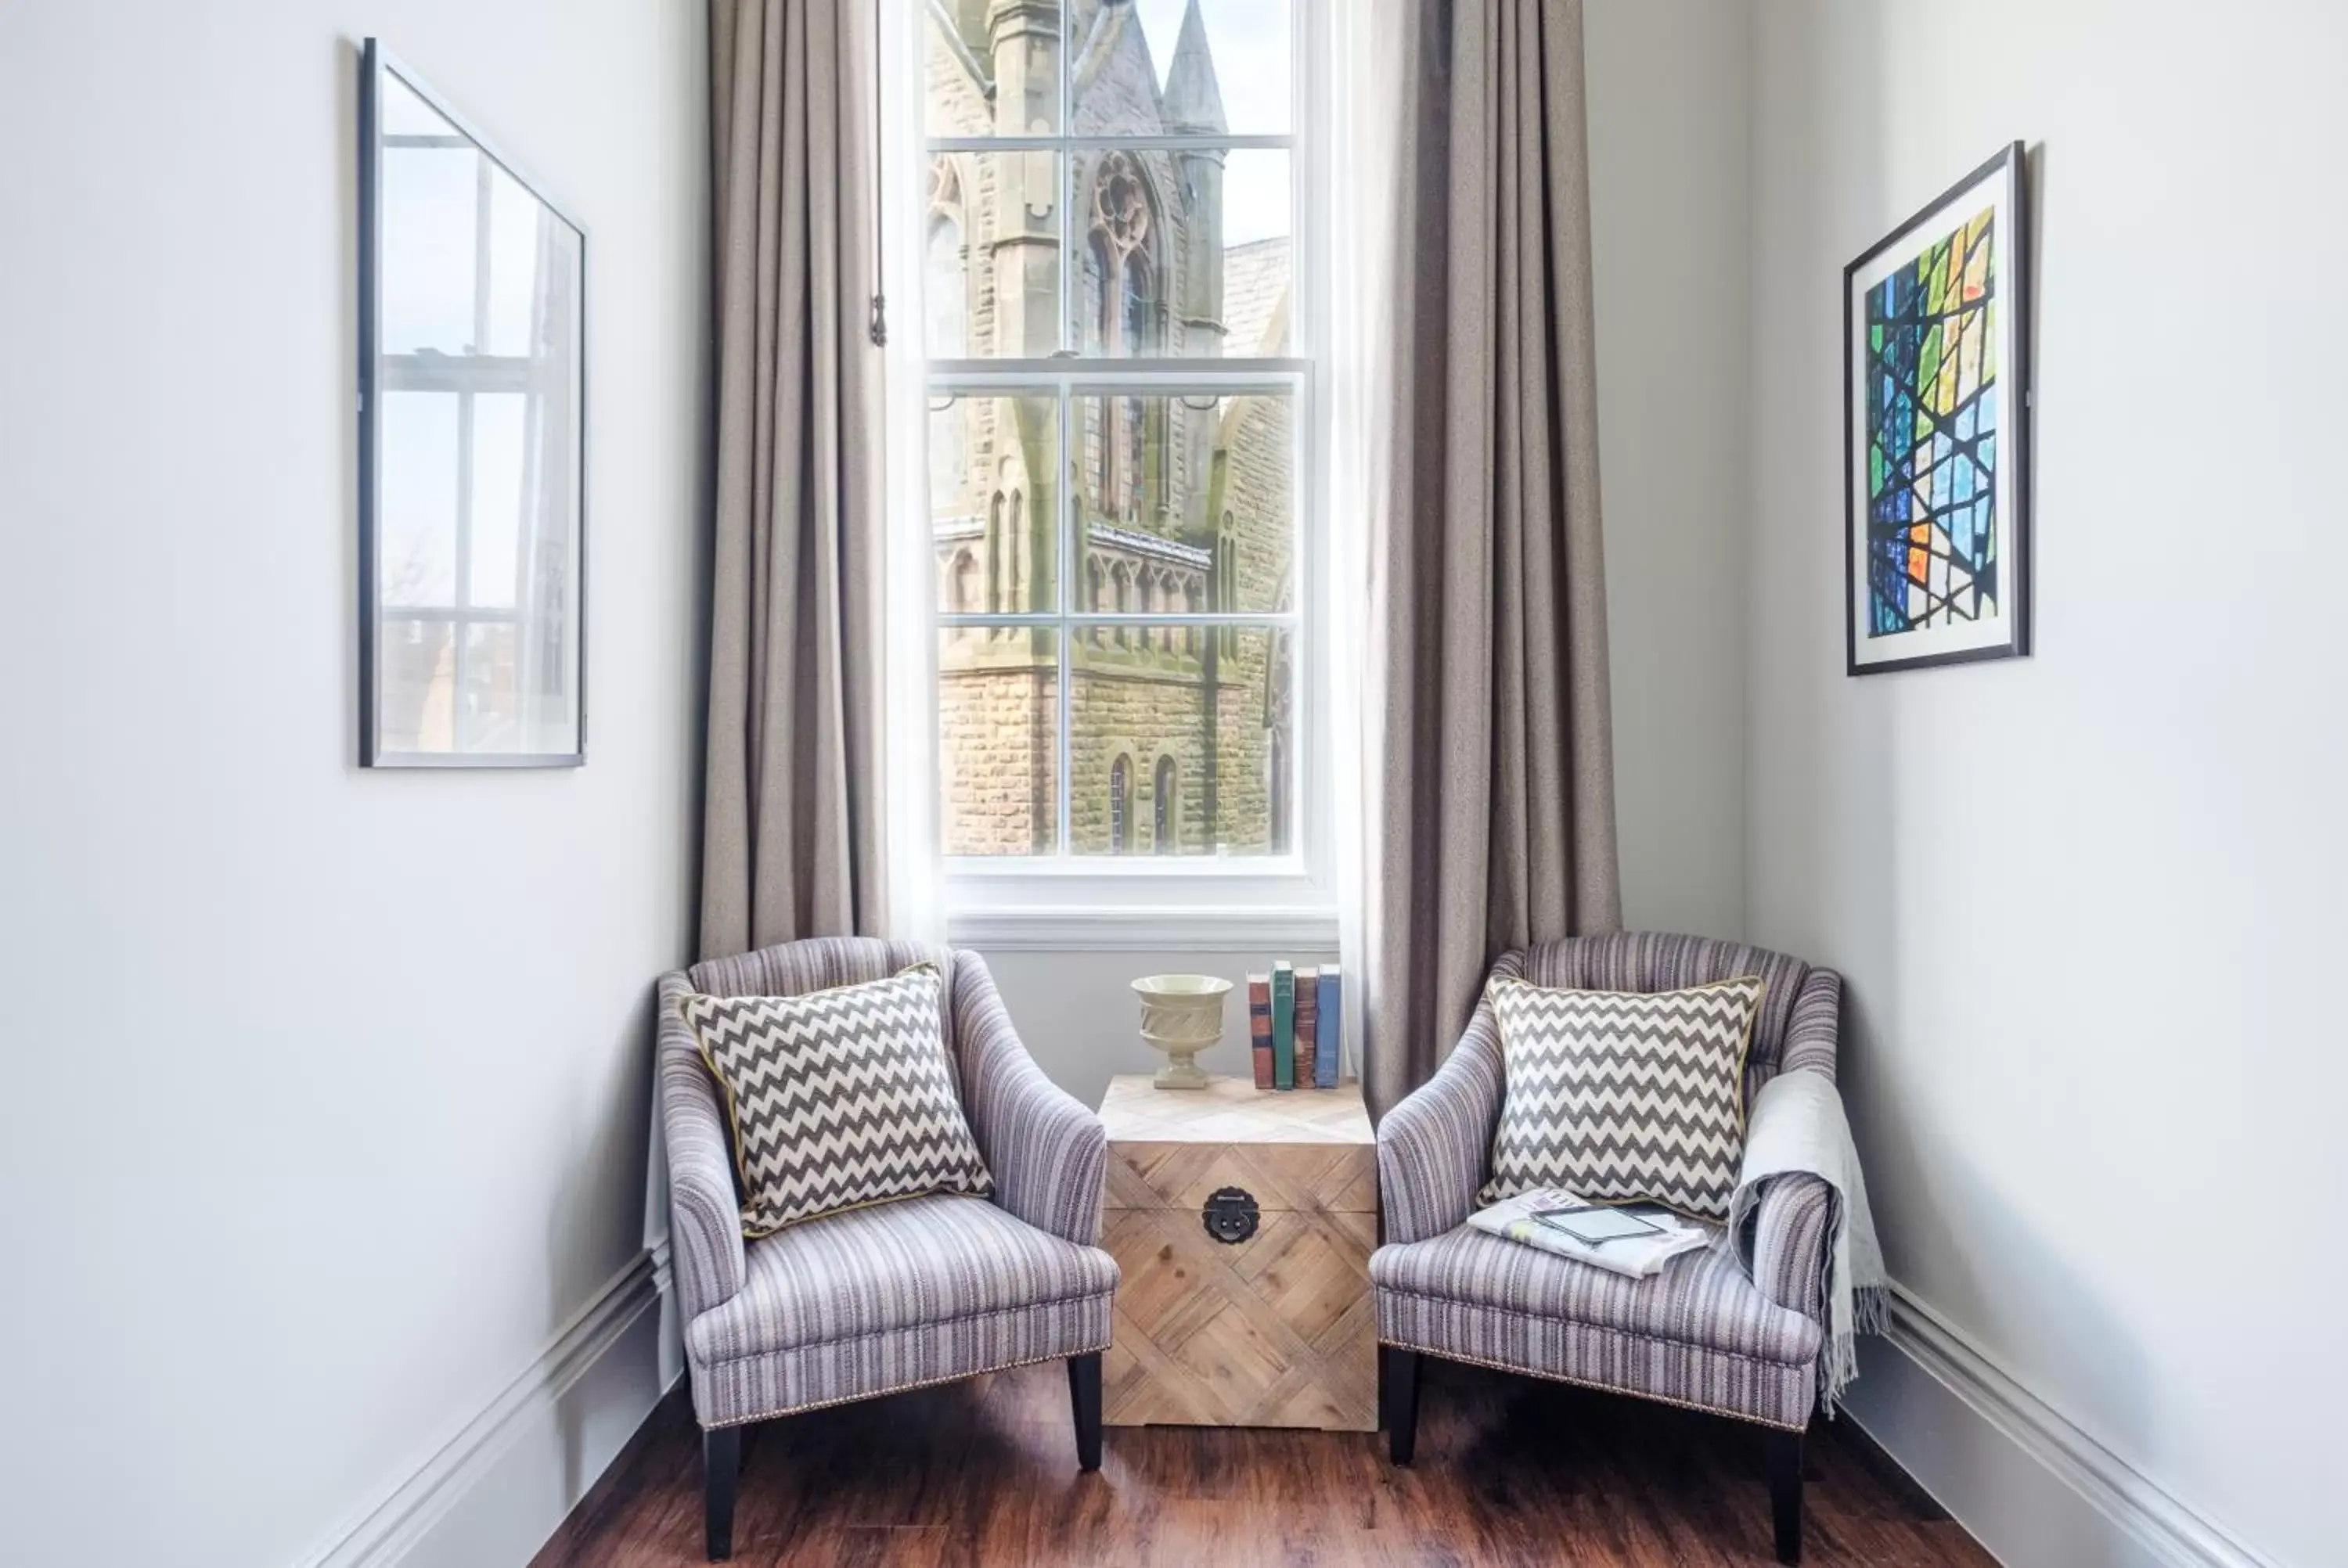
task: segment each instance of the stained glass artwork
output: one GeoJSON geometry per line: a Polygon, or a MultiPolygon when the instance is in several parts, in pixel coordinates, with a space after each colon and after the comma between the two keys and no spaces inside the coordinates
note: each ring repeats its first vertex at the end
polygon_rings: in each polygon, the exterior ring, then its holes
{"type": "Polygon", "coordinates": [[[2027,654],[2031,610],[2029,504],[2030,367],[2029,209],[2025,148],[2013,142],[1844,269],[1846,588],[1843,611],[1849,673],[1858,675],[2027,654]]]}
{"type": "Polygon", "coordinates": [[[1994,210],[1987,207],[1869,291],[1865,296],[1867,472],[1866,629],[1870,639],[1997,615],[2002,599],[1995,507],[1999,414],[1994,210]]]}

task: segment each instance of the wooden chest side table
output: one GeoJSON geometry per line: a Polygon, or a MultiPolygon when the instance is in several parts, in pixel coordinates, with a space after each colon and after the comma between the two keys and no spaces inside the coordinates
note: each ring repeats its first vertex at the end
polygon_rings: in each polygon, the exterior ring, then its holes
{"type": "Polygon", "coordinates": [[[1114,1078],[1099,1109],[1109,1140],[1104,1244],[1121,1266],[1112,1344],[1104,1359],[1104,1416],[1107,1423],[1292,1427],[1368,1431],[1377,1429],[1375,1319],[1366,1266],[1375,1242],[1377,1211],[1375,1138],[1357,1083],[1329,1090],[1258,1091],[1249,1081],[1218,1076],[1202,1091],[1159,1091],[1144,1074],[1114,1078]]]}

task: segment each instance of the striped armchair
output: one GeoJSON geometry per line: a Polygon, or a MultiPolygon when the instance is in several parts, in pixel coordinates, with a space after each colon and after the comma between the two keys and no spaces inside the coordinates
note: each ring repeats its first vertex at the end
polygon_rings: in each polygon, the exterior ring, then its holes
{"type": "Polygon", "coordinates": [[[1098,1468],[1101,1439],[1100,1354],[1109,1343],[1117,1265],[1098,1246],[1106,1155],[1105,1131],[1091,1112],[1049,1081],[1025,1051],[981,958],[913,943],[844,938],[794,942],[668,974],[659,980],[659,1085],[671,1194],[672,1245],[694,1409],[704,1431],[707,1549],[712,1562],[729,1556],[741,1428],[755,1421],[1047,1359],[1067,1359],[1081,1468],[1098,1468]],[[946,975],[944,1030],[965,1112],[995,1184],[992,1201],[942,1195],[900,1200],[795,1225],[759,1240],[745,1242],[726,1110],[677,1003],[686,995],[791,995],[883,978],[926,959],[946,975]]]}
{"type": "MultiPolygon", "coordinates": [[[[1370,1260],[1385,1371],[1385,1420],[1394,1463],[1409,1463],[1415,1446],[1418,1358],[1426,1354],[1643,1398],[1753,1422],[1765,1428],[1778,1557],[1792,1563],[1799,1553],[1801,1440],[1817,1401],[1831,1189],[1807,1174],[1777,1179],[1763,1194],[1753,1217],[1753,1275],[1719,1249],[1682,1255],[1653,1277],[1636,1281],[1476,1231],[1464,1224],[1484,1181],[1504,1096],[1503,1053],[1489,1002],[1479,1002],[1461,1040],[1431,1080],[1387,1113],[1376,1128],[1385,1241],[1370,1260]]],[[[1757,973],[1767,982],[1746,1063],[1746,1102],[1776,1072],[1797,1067],[1835,1072],[1841,977],[1766,949],[1683,936],[1622,933],[1563,940],[1502,956],[1492,971],[1547,987],[1655,992],[1757,973]]]]}

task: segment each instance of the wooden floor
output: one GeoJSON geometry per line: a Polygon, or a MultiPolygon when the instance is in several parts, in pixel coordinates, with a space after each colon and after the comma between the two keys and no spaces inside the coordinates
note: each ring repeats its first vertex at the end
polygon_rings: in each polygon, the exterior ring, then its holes
{"type": "MultiPolygon", "coordinates": [[[[1428,1360],[1415,1465],[1393,1469],[1375,1435],[1172,1428],[1109,1428],[1100,1472],[1076,1471],[1064,1371],[1057,1362],[764,1424],[745,1443],[733,1561],[746,1564],[1164,1564],[1197,1568],[1252,1564],[1743,1564],[1772,1562],[1758,1433],[1725,1420],[1428,1360]]],[[[535,1568],[701,1563],[700,1442],[681,1388],[664,1405],[535,1561],[535,1568]]],[[[1890,1568],[1993,1562],[1843,1422],[1815,1429],[1808,1446],[1807,1563],[1890,1568]]]]}

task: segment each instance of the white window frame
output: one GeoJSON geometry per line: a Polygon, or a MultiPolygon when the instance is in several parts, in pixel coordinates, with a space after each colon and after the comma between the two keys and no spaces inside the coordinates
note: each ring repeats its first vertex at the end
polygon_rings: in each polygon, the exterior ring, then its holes
{"type": "MultiPolygon", "coordinates": [[[[1066,426],[1075,399],[1095,395],[1232,395],[1268,392],[1292,399],[1298,561],[1296,605],[1291,612],[1114,613],[1076,609],[1082,561],[1074,487],[1060,483],[1058,610],[1035,614],[932,613],[934,626],[1047,626],[1060,630],[1056,851],[1045,856],[941,856],[947,936],[953,942],[996,949],[1335,950],[1338,944],[1336,850],[1331,805],[1331,419],[1327,375],[1331,264],[1330,19],[1324,0],[1292,0],[1292,123],[1289,135],[1072,137],[1065,65],[1059,135],[931,138],[922,132],[923,93],[907,94],[922,167],[937,152],[1053,151],[1072,186],[1076,149],[1266,149],[1290,151],[1292,355],[1284,358],[1076,357],[1069,351],[1045,361],[1004,358],[923,361],[923,395],[1053,396],[1062,410],[1062,467],[1076,434],[1066,426]],[[1075,855],[1069,839],[1070,642],[1087,627],[1151,624],[1291,629],[1293,704],[1290,851],[1278,856],[1075,855]]],[[[1074,200],[1061,200],[1061,319],[1072,323],[1074,200]]],[[[911,71],[926,56],[928,18],[916,16],[911,71]]],[[[931,679],[929,724],[936,734],[936,682],[931,679]]],[[[900,197],[917,201],[922,183],[906,179],[900,197]]]]}

